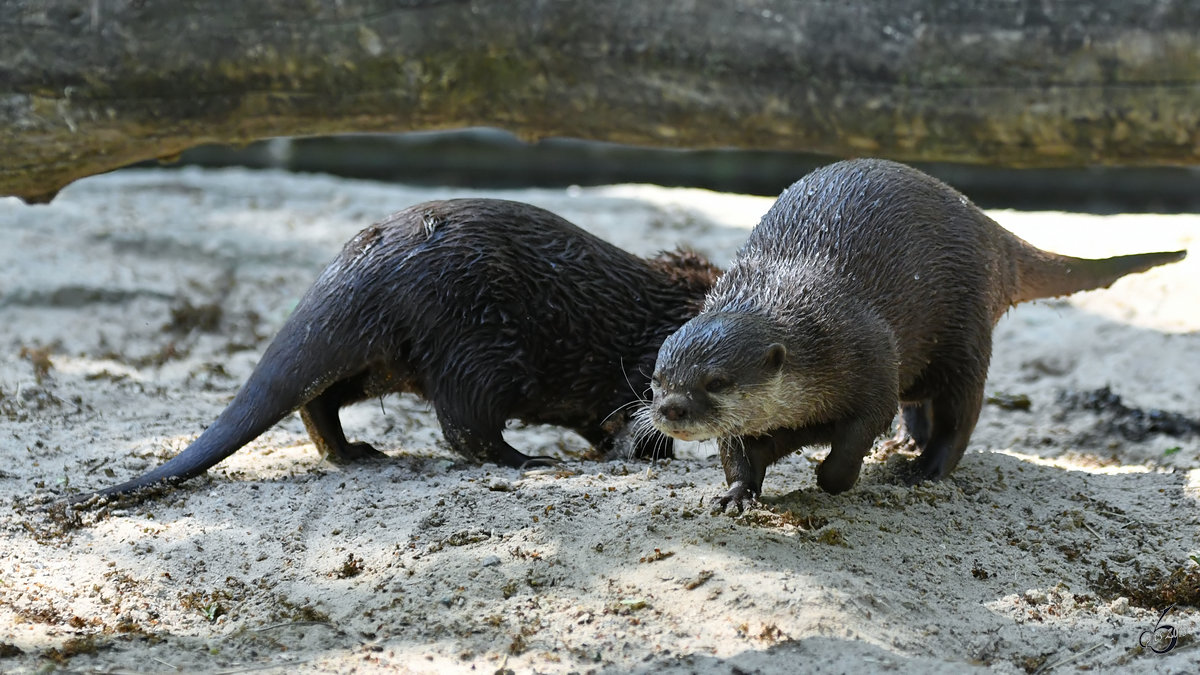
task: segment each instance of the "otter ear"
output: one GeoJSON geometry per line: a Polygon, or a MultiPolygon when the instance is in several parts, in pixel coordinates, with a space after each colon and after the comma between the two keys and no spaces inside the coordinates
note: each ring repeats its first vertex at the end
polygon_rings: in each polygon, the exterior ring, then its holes
{"type": "Polygon", "coordinates": [[[774,343],[767,347],[765,355],[765,364],[767,368],[776,371],[781,370],[787,355],[786,347],[782,344],[778,343],[774,343]]]}

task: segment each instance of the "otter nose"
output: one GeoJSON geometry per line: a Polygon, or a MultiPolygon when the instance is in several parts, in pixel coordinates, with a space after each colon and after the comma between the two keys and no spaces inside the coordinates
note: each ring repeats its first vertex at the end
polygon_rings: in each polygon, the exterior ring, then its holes
{"type": "Polygon", "coordinates": [[[681,402],[677,401],[668,401],[659,406],[659,411],[662,417],[670,421],[676,422],[685,420],[689,414],[687,407],[681,402]]]}

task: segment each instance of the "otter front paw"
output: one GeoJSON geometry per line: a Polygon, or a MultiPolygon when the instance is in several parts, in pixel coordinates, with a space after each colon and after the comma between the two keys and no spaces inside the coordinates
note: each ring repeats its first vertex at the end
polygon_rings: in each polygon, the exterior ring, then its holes
{"type": "Polygon", "coordinates": [[[713,511],[714,514],[719,513],[723,513],[731,502],[735,505],[739,514],[744,511],[744,506],[743,502],[748,502],[752,504],[757,501],[758,493],[752,488],[744,482],[738,481],[731,485],[730,489],[723,496],[717,500],[717,506],[713,511]]]}

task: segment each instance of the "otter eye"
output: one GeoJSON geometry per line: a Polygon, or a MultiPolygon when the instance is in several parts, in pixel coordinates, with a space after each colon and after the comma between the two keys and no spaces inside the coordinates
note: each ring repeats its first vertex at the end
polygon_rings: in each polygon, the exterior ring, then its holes
{"type": "Polygon", "coordinates": [[[661,387],[661,380],[659,374],[655,373],[651,378],[651,382],[652,386],[657,387],[661,387]]]}
{"type": "Polygon", "coordinates": [[[709,379],[704,385],[705,391],[709,393],[717,393],[728,388],[732,384],[729,380],[723,377],[717,376],[709,379]]]}

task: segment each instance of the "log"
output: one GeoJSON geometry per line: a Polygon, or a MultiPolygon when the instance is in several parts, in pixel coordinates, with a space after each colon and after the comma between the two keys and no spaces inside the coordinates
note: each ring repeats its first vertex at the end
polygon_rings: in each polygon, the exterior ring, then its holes
{"type": "Polygon", "coordinates": [[[1200,13],[1189,0],[1105,0],[1059,3],[1036,0],[709,0],[609,0],[597,3],[562,0],[343,0],[339,2],[123,0],[5,0],[0,5],[0,194],[45,202],[72,180],[205,143],[242,143],[266,137],[494,126],[528,139],[563,136],[662,147],[768,149],[1027,167],[1195,164],[1200,157],[1200,13]]]}

